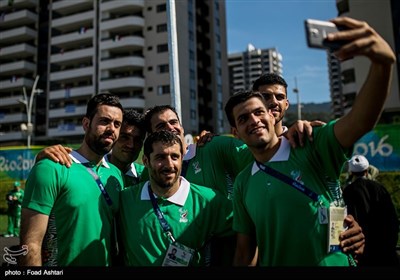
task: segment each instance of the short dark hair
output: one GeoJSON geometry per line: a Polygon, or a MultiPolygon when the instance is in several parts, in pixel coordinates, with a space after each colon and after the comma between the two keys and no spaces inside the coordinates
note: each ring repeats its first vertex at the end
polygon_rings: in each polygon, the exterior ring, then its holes
{"type": "Polygon", "coordinates": [[[123,115],[123,123],[125,123],[128,125],[132,125],[137,127],[144,132],[146,131],[144,124],[144,115],[135,110],[136,109],[128,108],[130,109],[125,109],[123,115]]]}
{"type": "Polygon", "coordinates": [[[279,75],[275,73],[268,73],[261,75],[259,78],[254,81],[252,88],[253,91],[259,91],[259,87],[265,85],[270,85],[277,84],[282,85],[285,89],[287,92],[287,88],[288,86],[285,80],[279,75]]]}
{"type": "Polygon", "coordinates": [[[122,112],[124,111],[118,96],[113,94],[107,93],[101,93],[96,95],[95,95],[88,101],[87,106],[86,114],[85,116],[90,120],[92,120],[94,116],[97,112],[97,109],[99,105],[106,105],[120,108],[122,112]]]}
{"type": "Polygon", "coordinates": [[[153,144],[157,142],[162,142],[160,143],[171,145],[178,143],[180,146],[180,151],[183,156],[183,145],[181,140],[179,136],[173,132],[165,130],[160,130],[162,131],[157,131],[149,134],[146,138],[144,142],[143,150],[143,154],[148,158],[150,158],[150,155],[153,151],[153,144]]]}
{"type": "Polygon", "coordinates": [[[227,102],[225,106],[225,112],[231,127],[236,127],[235,118],[234,120],[233,112],[233,108],[239,104],[244,102],[251,98],[255,97],[259,98],[264,102],[266,101],[265,100],[263,96],[260,92],[254,91],[244,90],[240,90],[230,97],[227,102]]]}
{"type": "Polygon", "coordinates": [[[180,120],[177,112],[175,108],[169,105],[162,105],[158,106],[155,106],[148,109],[145,114],[144,120],[145,126],[147,130],[148,133],[152,133],[151,119],[155,114],[164,112],[165,111],[169,110],[173,111],[176,115],[179,122],[180,122],[180,120]]]}

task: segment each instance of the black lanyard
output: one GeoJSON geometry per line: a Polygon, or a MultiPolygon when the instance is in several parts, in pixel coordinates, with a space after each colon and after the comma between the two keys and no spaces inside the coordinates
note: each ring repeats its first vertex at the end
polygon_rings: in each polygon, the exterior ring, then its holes
{"type": "Polygon", "coordinates": [[[148,184],[148,190],[149,196],[153,206],[154,211],[156,215],[163,230],[171,240],[173,242],[175,242],[175,240],[171,232],[171,228],[164,216],[164,215],[158,206],[157,202],[155,198],[151,189],[150,184],[148,184]]]}
{"type": "Polygon", "coordinates": [[[309,197],[316,202],[319,201],[319,197],[316,193],[305,186],[301,183],[292,179],[284,174],[281,173],[276,170],[261,163],[257,161],[256,162],[257,166],[264,172],[273,176],[291,186],[299,191],[309,197]]]}
{"type": "Polygon", "coordinates": [[[107,203],[110,207],[112,205],[112,201],[109,195],[99,177],[90,167],[86,166],[86,167],[88,171],[92,176],[96,182],[107,203]]]}
{"type": "Polygon", "coordinates": [[[190,159],[186,160],[183,160],[182,164],[181,175],[181,176],[185,177],[185,175],[186,175],[190,160],[190,159]]]}

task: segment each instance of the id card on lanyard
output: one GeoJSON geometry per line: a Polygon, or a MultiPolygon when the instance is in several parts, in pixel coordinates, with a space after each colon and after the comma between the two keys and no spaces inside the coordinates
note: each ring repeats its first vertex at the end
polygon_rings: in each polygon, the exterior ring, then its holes
{"type": "Polygon", "coordinates": [[[166,220],[156,201],[152,191],[150,185],[148,185],[148,191],[151,202],[153,206],[154,211],[164,232],[168,237],[171,243],[168,248],[166,255],[162,264],[162,266],[187,266],[189,265],[195,250],[188,247],[175,241],[175,239],[172,234],[170,226],[166,220]]]}
{"type": "Polygon", "coordinates": [[[194,250],[182,244],[176,242],[172,243],[171,243],[167,251],[166,255],[162,264],[162,266],[189,266],[191,260],[194,253],[194,250]]]}

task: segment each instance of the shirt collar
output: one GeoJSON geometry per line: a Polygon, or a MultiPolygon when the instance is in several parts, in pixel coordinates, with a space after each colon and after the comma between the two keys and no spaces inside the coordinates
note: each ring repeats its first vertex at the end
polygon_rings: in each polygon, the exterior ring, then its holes
{"type": "MultiPolygon", "coordinates": [[[[182,206],[184,205],[188,196],[190,188],[190,184],[184,177],[180,176],[180,178],[181,182],[178,191],[170,197],[165,200],[167,200],[172,203],[182,206]]],[[[141,200],[150,200],[148,189],[149,181],[148,181],[143,185],[141,193],[141,200]]],[[[153,195],[157,198],[156,194],[153,195]]]]}
{"type": "Polygon", "coordinates": [[[191,144],[187,146],[187,149],[185,154],[183,160],[189,160],[195,157],[196,155],[196,144],[191,144]]]}
{"type": "MultiPolygon", "coordinates": [[[[270,162],[286,161],[289,159],[291,147],[289,141],[285,138],[287,137],[280,136],[282,137],[278,137],[282,140],[281,141],[279,148],[272,158],[267,162],[270,162]]],[[[251,174],[252,175],[253,175],[260,170],[256,162],[254,162],[252,167],[251,174]]]]}
{"type": "MultiPolygon", "coordinates": [[[[130,168],[125,174],[125,175],[135,178],[139,177],[137,175],[137,173],[134,163],[131,163],[130,168]]],[[[109,161],[109,157],[111,156],[111,152],[109,153],[108,154],[104,156],[104,160],[108,163],[109,161]]]]}
{"type": "MultiPolygon", "coordinates": [[[[73,150],[69,155],[74,162],[77,163],[82,164],[89,163],[89,160],[88,160],[80,154],[75,150],[73,150]]],[[[103,157],[101,161],[101,165],[107,168],[111,168],[110,167],[105,159],[105,157],[103,157]]]]}

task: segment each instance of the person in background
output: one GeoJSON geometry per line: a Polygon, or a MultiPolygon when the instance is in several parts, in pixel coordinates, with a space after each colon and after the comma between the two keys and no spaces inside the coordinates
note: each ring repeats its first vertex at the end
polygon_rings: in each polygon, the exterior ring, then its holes
{"type": "Polygon", "coordinates": [[[205,260],[203,247],[212,236],[222,236],[232,233],[232,212],[229,206],[231,202],[218,192],[206,187],[194,184],[188,181],[181,175],[184,146],[180,137],[171,131],[161,130],[148,135],[144,143],[143,162],[149,173],[150,180],[122,191],[120,198],[121,207],[118,222],[121,232],[121,242],[125,263],[129,266],[195,266],[202,265],[205,260]]]}
{"type": "Polygon", "coordinates": [[[133,109],[125,109],[123,117],[123,121],[119,137],[110,153],[107,154],[105,158],[109,162],[115,165],[124,175],[124,186],[126,187],[138,184],[141,180],[142,173],[146,178],[149,178],[147,174],[143,174],[144,167],[143,165],[135,162],[139,156],[140,152],[142,148],[144,139],[146,135],[144,124],[143,114],[139,113],[133,109]]]}
{"type": "Polygon", "coordinates": [[[352,182],[343,189],[343,197],[347,207],[348,213],[353,215],[362,228],[365,236],[365,244],[364,253],[359,257],[358,262],[359,266],[391,266],[400,265],[396,251],[399,231],[399,220],[390,195],[385,187],[378,182],[368,178],[369,161],[362,155],[354,155],[348,162],[348,170],[352,178],[352,182]]]}
{"type": "Polygon", "coordinates": [[[19,237],[20,232],[21,216],[21,207],[24,196],[24,191],[21,187],[20,181],[15,181],[13,185],[13,189],[7,193],[6,198],[8,208],[7,210],[8,222],[7,233],[3,237],[19,237]]]}
{"type": "Polygon", "coordinates": [[[123,111],[118,96],[110,94],[96,94],[88,101],[86,114],[82,121],[83,128],[85,132],[84,139],[81,145],[78,149],[71,152],[70,156],[73,162],[70,168],[47,159],[42,159],[35,164],[28,176],[25,189],[25,195],[22,206],[21,245],[28,245],[28,254],[20,257],[20,265],[29,266],[110,266],[113,246],[112,241],[115,230],[114,225],[114,217],[119,208],[119,193],[123,185],[122,173],[115,166],[107,163],[104,159],[104,155],[108,153],[118,139],[122,123],[123,111]]]}
{"type": "Polygon", "coordinates": [[[340,119],[334,120],[323,126],[313,129],[313,142],[306,142],[302,149],[290,149],[290,145],[284,137],[277,137],[275,131],[275,120],[262,94],[251,92],[244,92],[231,96],[225,107],[225,111],[235,136],[243,140],[248,146],[256,161],[241,172],[235,180],[234,193],[234,230],[238,232],[235,259],[235,265],[249,265],[252,261],[257,245],[259,249],[259,261],[261,266],[276,266],[349,265],[350,258],[340,251],[340,234],[346,233],[341,225],[344,221],[339,217],[346,216],[338,180],[342,167],[357,140],[374,127],[380,116],[389,93],[395,56],[390,47],[367,23],[345,17],[340,17],[332,20],[335,24],[342,25],[349,29],[328,35],[327,40],[347,40],[346,44],[334,53],[341,61],[356,56],[366,56],[371,62],[369,75],[358,95],[350,112],[340,119]],[[335,230],[331,231],[331,225],[335,230]]]}

